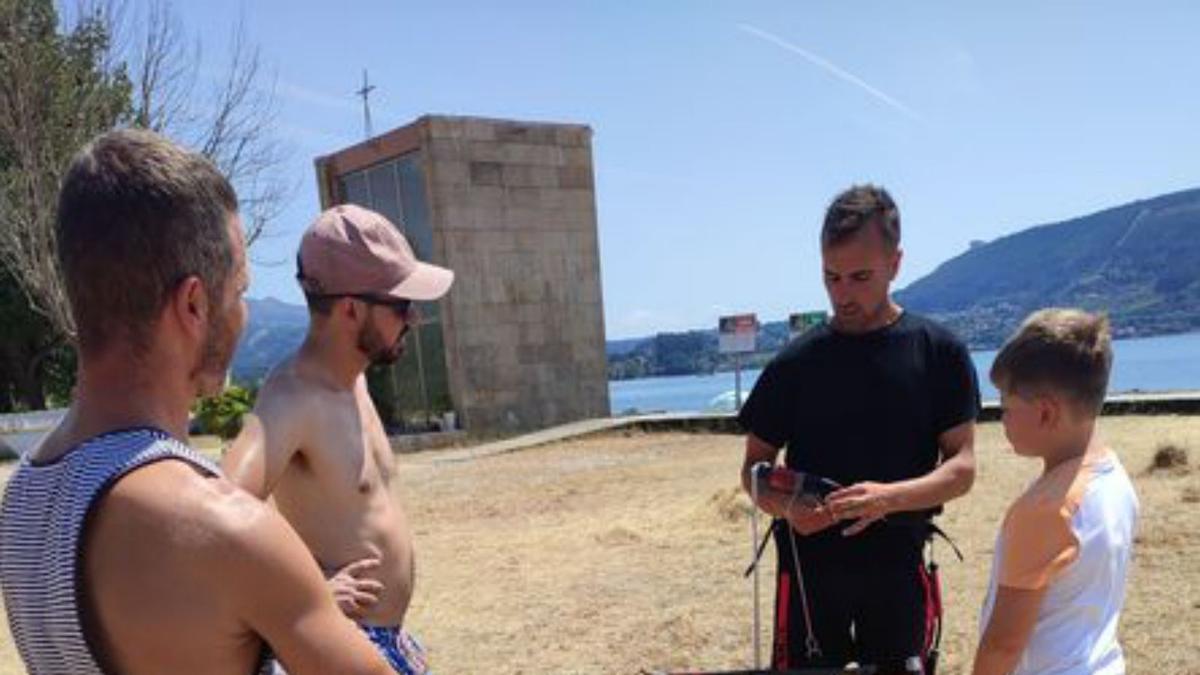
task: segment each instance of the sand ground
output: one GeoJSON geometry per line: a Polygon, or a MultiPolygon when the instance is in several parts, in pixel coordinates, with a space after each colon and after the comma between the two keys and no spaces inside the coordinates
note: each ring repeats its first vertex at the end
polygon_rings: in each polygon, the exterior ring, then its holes
{"type": "MultiPolygon", "coordinates": [[[[751,657],[751,584],[740,576],[748,560],[750,534],[745,499],[736,488],[743,443],[739,437],[701,434],[620,434],[568,442],[463,463],[439,464],[437,452],[402,457],[395,494],[414,524],[418,559],[418,587],[407,625],[426,642],[438,674],[561,673],[636,673],[645,668],[721,669],[748,665],[751,657]]],[[[1133,476],[1142,504],[1141,524],[1121,635],[1131,673],[1200,674],[1200,467],[1200,417],[1124,417],[1103,419],[1101,428],[1133,476]],[[1145,473],[1156,449],[1169,442],[1191,450],[1192,471],[1145,473]]],[[[1012,456],[997,423],[980,426],[978,479],[971,494],[950,506],[941,521],[967,557],[959,564],[942,548],[947,620],[942,673],[962,673],[969,667],[995,532],[1006,505],[1037,472],[1037,463],[1012,456]]],[[[0,673],[22,672],[5,627],[0,626],[0,673]]],[[[763,579],[764,607],[770,607],[770,589],[763,579]]],[[[12,466],[0,467],[0,481],[11,474],[12,466]]]]}

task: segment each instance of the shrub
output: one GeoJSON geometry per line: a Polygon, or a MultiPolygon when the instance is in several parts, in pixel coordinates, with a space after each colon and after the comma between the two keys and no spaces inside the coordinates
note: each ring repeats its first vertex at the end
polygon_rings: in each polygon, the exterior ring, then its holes
{"type": "Polygon", "coordinates": [[[1188,453],[1185,448],[1171,443],[1159,445],[1154,455],[1148,472],[1164,471],[1186,472],[1188,465],[1188,453]]]}
{"type": "Polygon", "coordinates": [[[237,385],[228,386],[219,396],[202,399],[196,406],[194,419],[199,433],[217,435],[224,439],[231,439],[240,432],[244,415],[253,409],[255,395],[251,390],[237,385]]]}

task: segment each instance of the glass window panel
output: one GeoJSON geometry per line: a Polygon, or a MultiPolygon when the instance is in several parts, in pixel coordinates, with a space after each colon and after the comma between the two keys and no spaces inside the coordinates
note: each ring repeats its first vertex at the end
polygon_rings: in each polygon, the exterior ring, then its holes
{"type": "Polygon", "coordinates": [[[370,197],[369,208],[383,215],[393,223],[401,223],[401,214],[398,188],[395,178],[395,169],[392,162],[386,162],[368,170],[370,197]]]}
{"type": "Polygon", "coordinates": [[[340,180],[340,191],[341,201],[338,203],[351,203],[369,207],[370,204],[365,172],[356,172],[343,176],[340,180]]]}
{"type": "Polygon", "coordinates": [[[419,258],[427,261],[432,259],[433,249],[432,233],[424,179],[419,153],[414,152],[397,159],[404,218],[405,233],[419,258]]]}
{"type": "Polygon", "coordinates": [[[415,336],[409,336],[406,351],[393,367],[396,403],[403,426],[407,430],[418,430],[424,427],[426,416],[426,407],[421,378],[420,357],[417,352],[415,336]]]}
{"type": "MultiPolygon", "coordinates": [[[[420,301],[416,304],[422,321],[428,323],[440,320],[440,300],[438,301],[420,301]]],[[[453,292],[453,286],[451,286],[451,292],[453,292]]]]}
{"type": "Polygon", "coordinates": [[[444,338],[441,323],[423,324],[418,333],[425,376],[426,391],[432,416],[437,416],[454,409],[450,394],[446,364],[444,338]]]}
{"type": "Polygon", "coordinates": [[[397,399],[394,381],[390,368],[383,366],[371,366],[366,373],[369,392],[381,420],[385,428],[390,431],[399,428],[400,413],[397,406],[397,399]]]}

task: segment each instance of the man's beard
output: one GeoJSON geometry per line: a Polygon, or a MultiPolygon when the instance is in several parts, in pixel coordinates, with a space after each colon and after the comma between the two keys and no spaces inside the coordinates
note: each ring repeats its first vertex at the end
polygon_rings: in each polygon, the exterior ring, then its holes
{"type": "Polygon", "coordinates": [[[194,373],[201,389],[201,395],[214,395],[220,392],[223,387],[237,346],[238,334],[233,328],[227,316],[220,313],[214,313],[210,318],[199,361],[194,373]]]}
{"type": "Polygon", "coordinates": [[[358,338],[358,349],[367,356],[370,363],[374,365],[391,365],[398,361],[403,355],[405,348],[405,339],[409,329],[407,325],[402,329],[394,342],[390,344],[386,343],[373,321],[369,320],[360,331],[358,338]]]}
{"type": "Polygon", "coordinates": [[[836,327],[843,327],[847,329],[859,329],[869,326],[877,328],[876,324],[882,322],[889,312],[891,308],[890,296],[885,296],[883,300],[873,306],[869,307],[855,302],[852,309],[849,313],[843,308],[840,312],[838,307],[834,306],[834,320],[836,327]]]}

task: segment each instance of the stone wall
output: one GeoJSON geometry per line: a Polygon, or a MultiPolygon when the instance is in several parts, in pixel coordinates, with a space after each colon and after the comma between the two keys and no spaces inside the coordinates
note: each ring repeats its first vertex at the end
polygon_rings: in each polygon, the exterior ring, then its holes
{"type": "Polygon", "coordinates": [[[532,429],[609,414],[597,226],[590,129],[583,126],[432,116],[420,119],[435,246],[439,259],[457,272],[455,287],[443,303],[451,391],[464,425],[471,431],[500,432],[532,429]]]}

